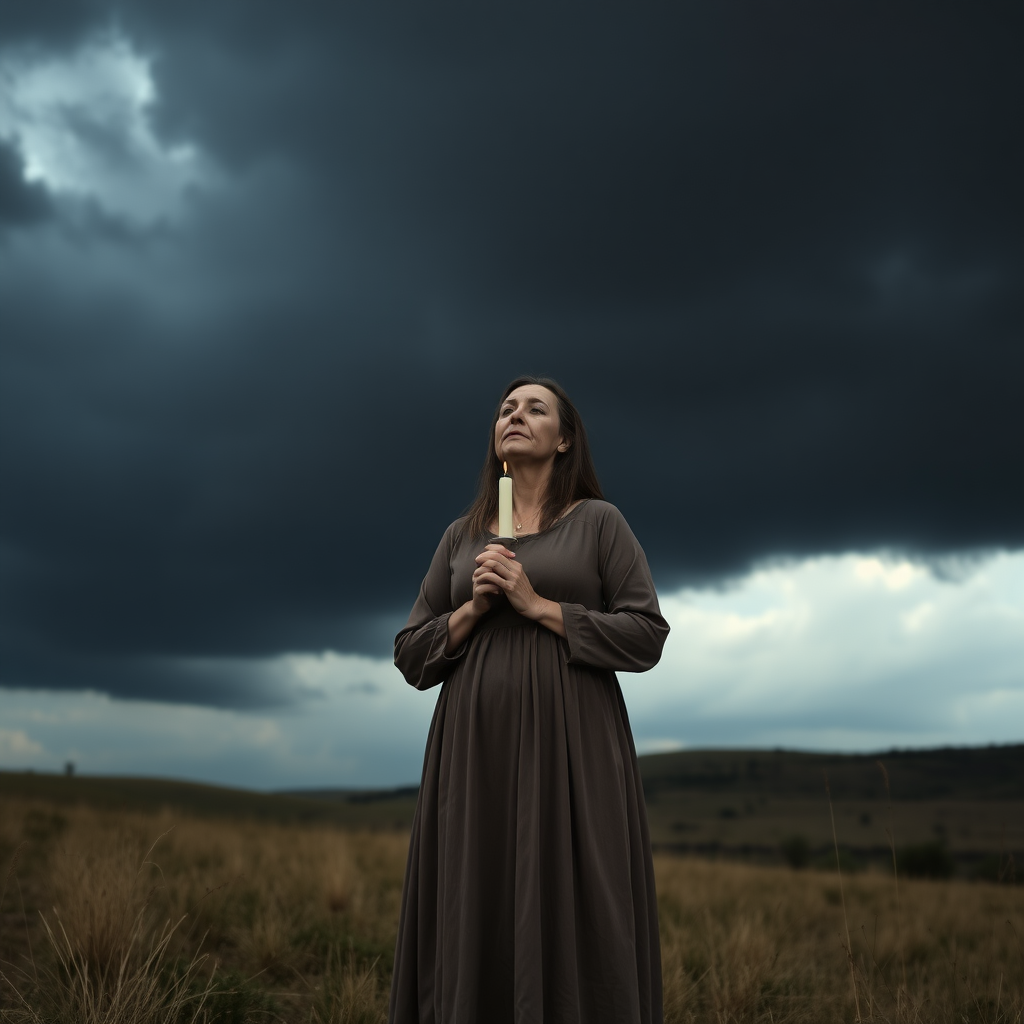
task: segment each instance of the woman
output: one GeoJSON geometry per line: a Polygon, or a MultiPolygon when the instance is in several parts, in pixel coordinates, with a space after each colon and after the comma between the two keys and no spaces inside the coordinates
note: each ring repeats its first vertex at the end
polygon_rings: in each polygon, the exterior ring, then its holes
{"type": "Polygon", "coordinates": [[[616,508],[603,501],[582,423],[566,393],[552,380],[521,377],[507,387],[494,417],[476,502],[444,533],[407,624],[395,639],[395,661],[409,683],[422,690],[443,682],[428,738],[403,895],[390,1010],[392,1024],[647,1024],[662,1021],[660,957],[655,893],[645,809],[632,738],[614,670],[643,671],[657,663],[667,634],[644,553],[616,508]],[[515,540],[497,539],[498,478],[506,461],[513,479],[515,540]]]}

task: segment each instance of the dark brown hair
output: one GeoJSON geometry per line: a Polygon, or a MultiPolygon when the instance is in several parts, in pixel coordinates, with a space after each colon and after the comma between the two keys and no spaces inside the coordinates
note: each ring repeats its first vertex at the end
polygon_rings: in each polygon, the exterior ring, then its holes
{"type": "Polygon", "coordinates": [[[511,392],[524,385],[544,386],[556,396],[561,435],[569,445],[567,450],[556,454],[546,500],[542,511],[539,529],[547,529],[572,503],[589,498],[603,499],[582,419],[563,388],[554,380],[545,377],[519,376],[503,390],[490,424],[487,453],[479,478],[477,496],[468,510],[466,527],[471,537],[484,536],[498,514],[498,494],[497,479],[503,473],[502,463],[495,452],[494,431],[504,402],[511,392]]]}

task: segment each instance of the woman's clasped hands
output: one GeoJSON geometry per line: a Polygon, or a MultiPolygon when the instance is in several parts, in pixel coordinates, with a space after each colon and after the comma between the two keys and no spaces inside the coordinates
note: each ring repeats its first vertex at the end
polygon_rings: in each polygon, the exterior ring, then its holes
{"type": "Polygon", "coordinates": [[[504,592],[512,608],[521,615],[562,636],[566,635],[561,605],[538,595],[514,552],[500,543],[489,543],[475,559],[477,565],[472,574],[473,597],[448,617],[445,654],[452,657],[471,634],[477,622],[491,611],[495,598],[504,592]]]}
{"type": "Polygon", "coordinates": [[[473,600],[474,610],[482,614],[491,609],[495,594],[505,593],[512,607],[521,614],[529,618],[540,618],[545,602],[534,590],[522,565],[516,561],[515,553],[501,543],[490,543],[475,559],[477,566],[473,573],[473,600]]]}

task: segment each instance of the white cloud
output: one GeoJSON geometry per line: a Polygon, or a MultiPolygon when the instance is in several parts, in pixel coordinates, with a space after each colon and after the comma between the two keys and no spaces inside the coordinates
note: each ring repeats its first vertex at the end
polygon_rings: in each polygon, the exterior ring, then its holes
{"type": "Polygon", "coordinates": [[[868,557],[852,556],[853,575],[856,579],[867,584],[879,583],[889,590],[902,590],[921,579],[928,572],[925,568],[905,561],[887,562],[877,557],[868,557]]]}
{"type": "Polygon", "coordinates": [[[41,745],[30,738],[27,733],[21,730],[0,729],[0,757],[13,759],[42,755],[44,751],[41,745]]]}
{"type": "Polygon", "coordinates": [[[367,787],[409,784],[418,777],[436,692],[426,695],[410,688],[389,661],[332,653],[274,658],[260,666],[262,678],[278,677],[282,691],[300,694],[301,701],[271,713],[238,711],[153,702],[116,700],[91,692],[0,690],[0,719],[16,727],[30,724],[33,734],[46,740],[44,746],[14,751],[0,743],[0,766],[55,771],[72,759],[81,774],[132,774],[175,777],[265,789],[329,786],[367,787]]]}
{"type": "Polygon", "coordinates": [[[91,199],[112,213],[145,223],[177,213],[187,188],[214,177],[210,161],[192,144],[169,145],[154,134],[150,114],[158,98],[148,61],[122,36],[113,31],[92,38],[71,53],[56,54],[24,49],[0,51],[0,132],[17,142],[24,157],[26,177],[44,183],[54,193],[91,199]]]}
{"type": "Polygon", "coordinates": [[[639,755],[674,752],[685,748],[685,745],[675,738],[653,737],[636,738],[636,750],[639,755]]]}
{"type": "Polygon", "coordinates": [[[1024,554],[1000,553],[976,564],[973,573],[956,580],[938,577],[922,565],[903,560],[854,554],[762,568],[724,591],[684,591],[663,596],[662,608],[674,629],[661,664],[648,675],[623,679],[639,747],[673,740],[688,746],[795,746],[814,748],[874,749],[892,745],[965,744],[1024,739],[1024,554]]]}
{"type": "MultiPolygon", "coordinates": [[[[1024,737],[1024,553],[1002,554],[975,563],[972,573],[942,578],[911,562],[850,554],[758,569],[727,590],[685,591],[663,595],[662,607],[673,628],[662,663],[648,674],[621,677],[639,752],[646,753],[705,746],[864,750],[914,746],[1021,741],[1024,737]]],[[[81,773],[163,775],[258,788],[394,786],[417,781],[437,690],[422,693],[409,688],[390,661],[325,652],[318,655],[288,655],[252,664],[262,684],[294,696],[296,702],[274,713],[234,711],[137,701],[116,701],[97,694],[0,690],[0,764],[54,771],[73,759],[81,773]]]]}

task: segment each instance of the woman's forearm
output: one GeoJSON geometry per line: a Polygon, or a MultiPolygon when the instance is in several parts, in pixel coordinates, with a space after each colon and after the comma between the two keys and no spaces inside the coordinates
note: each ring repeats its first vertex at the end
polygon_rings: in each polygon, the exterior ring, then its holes
{"type": "MultiPolygon", "coordinates": [[[[468,601],[451,613],[448,620],[448,638],[445,648],[445,656],[451,656],[469,637],[481,617],[473,608],[473,601],[468,601]]],[[[561,605],[556,602],[540,598],[535,614],[528,616],[541,625],[565,639],[566,632],[561,605]]]]}
{"type": "Polygon", "coordinates": [[[468,601],[452,612],[448,619],[448,638],[445,648],[445,656],[450,656],[467,640],[481,616],[473,610],[473,601],[468,601]]]}

